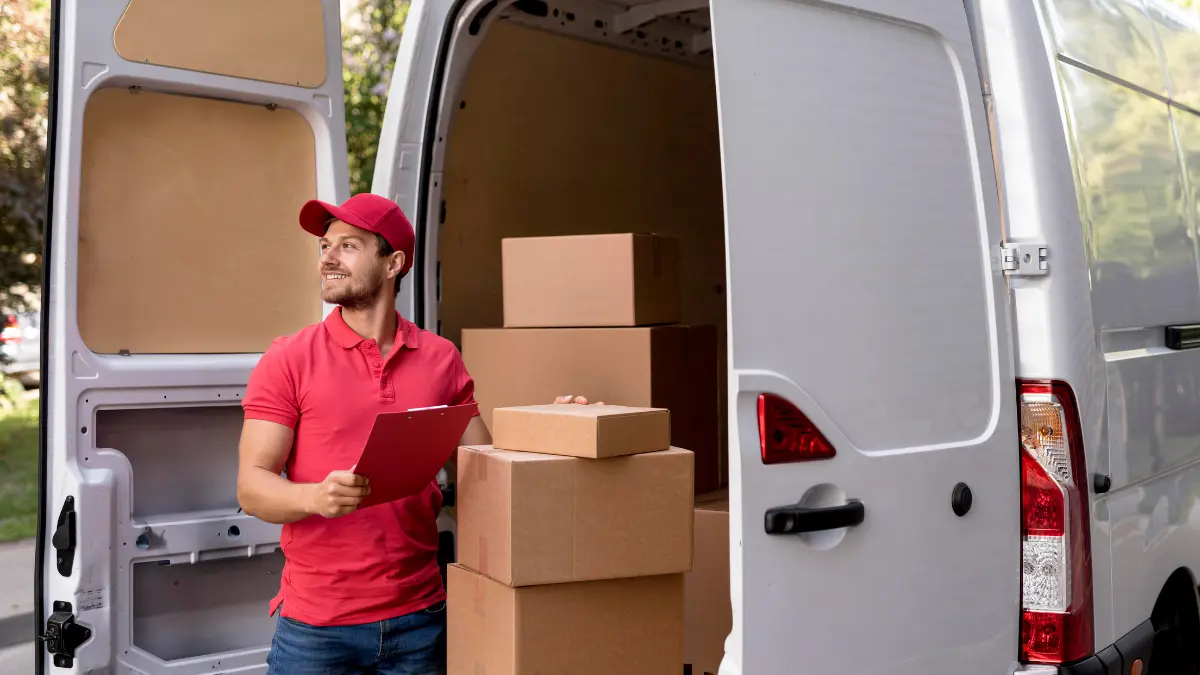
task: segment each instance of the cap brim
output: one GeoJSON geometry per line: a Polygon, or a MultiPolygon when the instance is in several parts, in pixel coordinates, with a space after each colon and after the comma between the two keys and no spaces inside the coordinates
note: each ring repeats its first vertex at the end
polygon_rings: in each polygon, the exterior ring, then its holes
{"type": "Polygon", "coordinates": [[[305,231],[317,237],[325,236],[330,219],[336,219],[353,226],[366,229],[366,223],[362,222],[360,218],[351,212],[318,200],[310,200],[304,204],[300,211],[299,218],[299,223],[305,231]]]}

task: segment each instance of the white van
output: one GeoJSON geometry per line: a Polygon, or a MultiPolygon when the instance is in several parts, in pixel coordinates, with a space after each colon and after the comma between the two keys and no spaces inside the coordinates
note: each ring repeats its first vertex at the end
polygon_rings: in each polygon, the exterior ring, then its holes
{"type": "MultiPolygon", "coordinates": [[[[417,264],[399,299],[403,314],[457,341],[463,327],[499,325],[501,237],[650,230],[682,237],[685,321],[720,326],[725,355],[733,624],[720,674],[1200,673],[1200,505],[1200,266],[1197,261],[1200,178],[1200,21],[1163,0],[610,0],[413,0],[393,78],[373,190],[397,200],[418,227],[417,264]],[[763,404],[793,409],[792,424],[817,430],[834,452],[779,452],[763,404]]],[[[37,673],[261,673],[274,623],[266,608],[280,581],[279,529],[239,513],[234,484],[243,385],[268,340],[321,319],[312,242],[294,224],[302,200],[347,198],[338,0],[195,1],[57,0],[44,355],[42,508],[37,587],[42,643],[37,673]]]]}

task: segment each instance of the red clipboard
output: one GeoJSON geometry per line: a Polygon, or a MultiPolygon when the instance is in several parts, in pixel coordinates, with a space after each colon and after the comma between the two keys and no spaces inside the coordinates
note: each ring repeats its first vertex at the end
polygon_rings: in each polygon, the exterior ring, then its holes
{"type": "Polygon", "coordinates": [[[425,489],[449,460],[477,409],[475,403],[377,414],[373,427],[353,472],[369,478],[370,494],[360,503],[359,509],[415,495],[425,489]]]}

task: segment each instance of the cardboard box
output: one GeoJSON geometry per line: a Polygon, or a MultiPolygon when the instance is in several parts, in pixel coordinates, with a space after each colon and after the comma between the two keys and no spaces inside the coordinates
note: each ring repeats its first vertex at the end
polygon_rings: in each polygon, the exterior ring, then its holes
{"type": "Polygon", "coordinates": [[[691,569],[693,545],[692,453],[681,449],[600,460],[497,450],[489,447],[462,447],[458,454],[457,501],[458,561],[506,585],[519,586],[677,573],[691,569]]]}
{"type": "Polygon", "coordinates": [[[502,240],[502,282],[504,325],[508,327],[567,327],[634,326],[676,323],[681,320],[682,304],[680,285],[680,243],[678,238],[646,234],[608,234],[602,235],[508,238],[502,240]]]}
{"type": "Polygon", "coordinates": [[[704,493],[719,487],[718,452],[721,442],[718,423],[719,398],[717,336],[715,326],[666,326],[649,328],[558,329],[470,329],[463,332],[462,353],[476,386],[475,394],[483,419],[493,434],[492,414],[493,408],[546,404],[563,395],[583,395],[606,404],[669,409],[671,420],[671,445],[695,452],[695,492],[704,493]]]}
{"type": "Polygon", "coordinates": [[[679,675],[683,664],[683,583],[681,574],[661,576],[511,588],[456,564],[448,569],[448,675],[679,675]]]}
{"type": "Polygon", "coordinates": [[[609,405],[550,405],[498,408],[493,411],[493,445],[498,449],[522,451],[596,459],[667,450],[670,446],[670,412],[664,409],[638,408],[609,405]]]}
{"type": "Polygon", "coordinates": [[[730,595],[729,534],[728,502],[717,499],[698,504],[694,512],[695,549],[693,569],[685,575],[685,663],[690,664],[692,675],[716,674],[724,653],[725,640],[732,629],[732,611],[730,595]]]}

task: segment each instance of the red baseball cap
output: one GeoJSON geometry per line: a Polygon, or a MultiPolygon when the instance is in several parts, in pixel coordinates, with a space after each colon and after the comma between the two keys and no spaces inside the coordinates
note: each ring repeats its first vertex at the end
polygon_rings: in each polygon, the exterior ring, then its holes
{"type": "Polygon", "coordinates": [[[299,215],[299,222],[304,230],[318,237],[325,236],[329,221],[335,219],[358,228],[381,235],[395,250],[403,253],[405,258],[401,276],[406,275],[413,265],[415,235],[412,225],[397,204],[384,197],[368,193],[361,193],[351,197],[339,207],[317,200],[311,200],[304,204],[299,215]]]}

